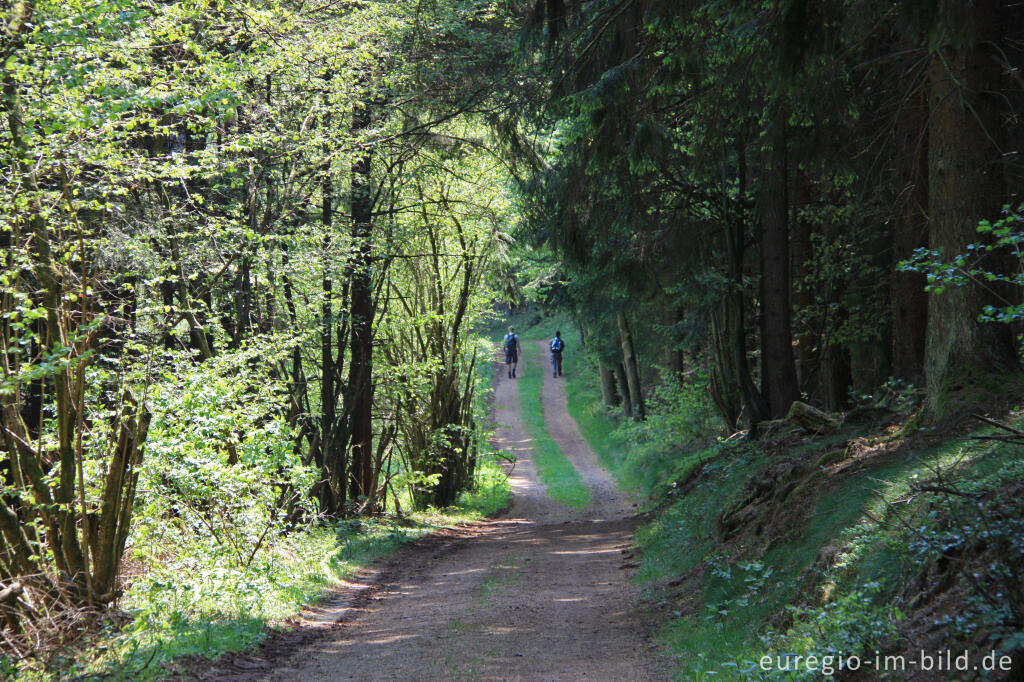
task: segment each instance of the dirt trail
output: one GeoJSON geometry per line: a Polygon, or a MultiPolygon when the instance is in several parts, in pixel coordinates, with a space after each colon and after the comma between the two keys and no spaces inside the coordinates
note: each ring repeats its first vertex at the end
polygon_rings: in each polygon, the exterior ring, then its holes
{"type": "Polygon", "coordinates": [[[519,415],[518,385],[499,370],[495,384],[496,447],[515,453],[518,460],[511,477],[513,505],[501,518],[441,533],[404,547],[379,569],[308,615],[301,627],[271,638],[256,656],[239,657],[195,676],[200,679],[325,680],[643,680],[670,679],[649,637],[638,589],[628,581],[629,565],[623,554],[630,545],[635,524],[630,504],[609,479],[566,411],[564,379],[552,379],[545,352],[542,367],[521,366],[518,373],[544,371],[544,411],[549,431],[592,488],[593,506],[583,511],[572,510],[546,496],[530,456],[530,442],[519,415]]]}

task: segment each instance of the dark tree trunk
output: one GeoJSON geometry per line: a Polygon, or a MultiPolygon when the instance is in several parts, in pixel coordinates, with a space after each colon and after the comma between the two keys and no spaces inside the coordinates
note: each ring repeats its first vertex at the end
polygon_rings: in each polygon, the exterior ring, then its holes
{"type": "Polygon", "coordinates": [[[762,191],[761,246],[761,299],[762,393],[767,399],[770,414],[774,418],[783,418],[791,404],[799,395],[792,343],[790,298],[788,192],[785,116],[777,113],[771,132],[770,162],[762,191]]]}
{"type": "MultiPolygon", "coordinates": [[[[167,275],[160,283],[161,301],[167,310],[173,309],[175,288],[174,281],[170,278],[174,275],[167,275]]],[[[175,350],[175,340],[171,329],[165,329],[161,336],[162,345],[167,350],[175,350]]]]}
{"type": "MultiPolygon", "coordinates": [[[[253,331],[254,301],[251,272],[253,260],[252,254],[246,253],[240,257],[235,290],[236,321],[234,326],[235,334],[232,340],[235,347],[241,344],[242,340],[253,331]]],[[[255,233],[258,228],[257,205],[255,181],[251,176],[251,171],[245,185],[245,216],[249,230],[255,233]]]]}
{"type": "Polygon", "coordinates": [[[727,248],[729,264],[729,291],[724,308],[724,314],[731,318],[723,321],[724,334],[722,340],[731,355],[732,370],[723,374],[734,380],[750,425],[751,430],[756,429],[756,424],[769,418],[768,406],[762,394],[757,388],[753,381],[747,356],[747,334],[745,308],[746,303],[742,286],[742,274],[744,247],[744,238],[742,225],[737,222],[726,229],[727,248]]]}
{"type": "MultiPolygon", "coordinates": [[[[352,498],[372,496],[376,489],[376,478],[373,465],[373,443],[372,420],[373,388],[372,380],[374,303],[371,268],[372,256],[372,226],[371,155],[365,151],[353,164],[351,169],[352,257],[349,264],[351,281],[350,297],[351,325],[350,358],[348,386],[351,403],[351,463],[350,494],[352,498]]],[[[369,126],[370,114],[367,106],[354,111],[352,127],[357,136],[369,126]]]]}
{"type": "Polygon", "coordinates": [[[925,93],[922,89],[921,97],[916,97],[901,108],[900,115],[896,122],[897,183],[900,199],[897,218],[894,222],[892,290],[891,297],[892,333],[892,373],[895,377],[918,385],[922,380],[928,305],[925,276],[921,273],[897,271],[896,264],[909,258],[915,249],[926,246],[928,242],[928,153],[925,93]]]}
{"type": "Polygon", "coordinates": [[[615,372],[617,377],[619,386],[622,387],[621,396],[622,400],[621,402],[623,415],[628,418],[632,418],[633,414],[633,407],[632,402],[628,388],[628,383],[626,370],[624,364],[620,362],[616,368],[615,372]]]}
{"type": "MultiPolygon", "coordinates": [[[[716,351],[716,360],[711,373],[712,397],[729,429],[735,429],[739,418],[735,397],[737,392],[750,423],[751,433],[755,434],[758,423],[768,419],[768,406],[751,376],[751,367],[746,355],[746,302],[743,293],[743,258],[746,251],[746,239],[741,208],[734,210],[729,197],[728,181],[729,167],[727,159],[722,160],[722,221],[724,225],[727,283],[728,287],[720,310],[712,316],[712,330],[716,351]]],[[[740,198],[746,197],[746,147],[740,139],[736,145],[736,167],[740,198]]]]}
{"type": "Polygon", "coordinates": [[[832,411],[837,411],[845,408],[849,398],[849,390],[853,382],[849,349],[841,345],[833,343],[828,345],[821,354],[821,398],[827,410],[832,411]]]}
{"type": "Polygon", "coordinates": [[[338,416],[338,369],[335,362],[333,343],[335,332],[335,322],[333,312],[333,280],[331,274],[331,234],[333,223],[333,192],[332,181],[329,175],[322,181],[322,198],[321,219],[324,235],[322,240],[321,323],[320,337],[321,353],[321,409],[320,438],[314,457],[321,471],[317,494],[323,513],[329,516],[342,515],[346,496],[345,475],[345,454],[343,445],[336,442],[336,423],[338,416]]]}
{"type": "MultiPolygon", "coordinates": [[[[815,297],[820,295],[818,284],[814,279],[815,272],[814,251],[812,240],[813,226],[806,218],[794,217],[790,248],[793,289],[793,310],[812,312],[819,307],[815,297]]],[[[820,371],[821,361],[820,352],[821,330],[816,326],[817,316],[809,315],[800,320],[794,320],[793,331],[796,340],[795,359],[799,390],[812,396],[817,393],[821,378],[820,371]]],[[[811,179],[805,174],[799,174],[793,192],[794,216],[800,216],[800,209],[811,203],[813,194],[811,179]]]]}
{"type": "MultiPolygon", "coordinates": [[[[850,285],[858,294],[853,300],[861,305],[879,311],[871,330],[865,330],[855,339],[846,344],[850,363],[851,385],[858,393],[871,394],[891,376],[891,350],[892,320],[885,312],[891,309],[891,287],[881,284],[877,275],[868,276],[863,272],[855,272],[850,275],[850,285]]],[[[869,273],[884,273],[888,269],[892,246],[891,235],[888,230],[881,228],[864,229],[863,238],[859,240],[859,248],[870,260],[869,273]]]]}
{"type": "Polygon", "coordinates": [[[684,376],[684,361],[683,352],[679,346],[680,340],[678,330],[684,318],[684,311],[677,306],[672,306],[666,311],[665,322],[668,329],[665,340],[663,363],[664,368],[672,378],[682,381],[684,376]]]}
{"type": "MultiPolygon", "coordinates": [[[[929,118],[929,245],[948,259],[967,250],[967,245],[978,238],[976,228],[979,220],[999,218],[1003,195],[1000,154],[995,142],[999,136],[998,95],[1000,68],[991,48],[998,34],[995,0],[981,0],[968,10],[953,0],[942,0],[938,13],[956,37],[955,43],[941,48],[932,58],[928,76],[929,118]]],[[[927,388],[926,412],[933,420],[985,399],[985,389],[998,390],[1007,370],[1018,368],[1011,332],[1007,325],[979,323],[978,315],[989,301],[983,289],[972,284],[931,294],[929,301],[925,364],[927,388]]]]}
{"type": "Polygon", "coordinates": [[[729,294],[724,296],[719,307],[712,312],[710,324],[711,343],[710,347],[708,392],[729,432],[735,432],[744,402],[740,394],[733,346],[736,340],[733,328],[736,320],[731,308],[733,296],[729,294]]]}
{"type": "Polygon", "coordinates": [[[252,290],[251,271],[252,259],[247,255],[240,258],[234,293],[235,297],[235,308],[236,318],[233,330],[232,347],[237,348],[245,337],[250,331],[252,315],[252,290]]]}
{"type": "Polygon", "coordinates": [[[602,399],[605,406],[610,408],[619,407],[621,400],[617,387],[614,370],[607,365],[604,361],[599,361],[599,369],[601,384],[602,399]]]}

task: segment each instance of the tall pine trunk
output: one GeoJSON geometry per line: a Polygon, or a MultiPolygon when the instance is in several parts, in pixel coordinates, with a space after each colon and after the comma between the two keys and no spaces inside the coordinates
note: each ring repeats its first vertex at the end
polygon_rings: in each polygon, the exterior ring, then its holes
{"type": "Polygon", "coordinates": [[[799,395],[792,341],[790,295],[788,198],[786,118],[782,113],[778,113],[770,131],[770,161],[762,191],[761,250],[761,295],[762,393],[767,399],[770,415],[775,418],[783,418],[791,404],[799,395]]]}
{"type": "Polygon", "coordinates": [[[928,296],[925,290],[926,281],[923,273],[898,271],[897,264],[911,257],[914,250],[927,245],[928,239],[928,162],[926,93],[922,87],[921,94],[902,107],[895,128],[897,183],[900,198],[894,223],[891,307],[892,323],[892,373],[895,377],[918,385],[923,378],[923,364],[927,324],[928,296]]]}
{"type": "MultiPolygon", "coordinates": [[[[715,364],[718,376],[713,376],[712,386],[717,388],[713,395],[730,430],[735,428],[740,414],[732,409],[735,402],[726,397],[734,391],[739,395],[749,423],[749,435],[756,436],[757,424],[770,416],[766,400],[753,381],[747,356],[747,331],[743,277],[746,238],[742,209],[734,210],[729,195],[727,176],[729,164],[726,158],[722,160],[722,208],[727,266],[728,288],[718,313],[713,315],[712,328],[717,328],[719,356],[715,364]]],[[[739,198],[747,196],[747,162],[745,145],[739,140],[736,149],[736,159],[739,198]]]]}
{"type": "MultiPolygon", "coordinates": [[[[820,292],[817,286],[812,286],[816,267],[814,246],[812,239],[816,226],[805,216],[794,218],[790,238],[791,276],[793,284],[792,301],[795,310],[814,310],[820,292]]],[[[795,358],[799,390],[814,397],[821,384],[821,325],[813,317],[804,319],[801,324],[794,320],[795,358]]],[[[806,173],[800,173],[794,184],[792,200],[794,216],[801,216],[801,209],[813,203],[814,190],[812,178],[806,173]]]]}
{"type": "MultiPolygon", "coordinates": [[[[929,245],[947,259],[967,251],[967,246],[978,238],[976,228],[979,220],[999,218],[1003,196],[1003,178],[999,163],[1001,157],[995,141],[999,134],[998,105],[999,67],[990,47],[998,36],[996,1],[984,0],[967,9],[954,0],[943,0],[938,7],[952,37],[932,58],[928,75],[929,119],[929,245]]],[[[1008,369],[1018,367],[1010,331],[1007,325],[979,323],[978,316],[989,300],[982,287],[970,284],[930,294],[925,359],[927,389],[926,414],[934,420],[986,399],[989,393],[999,389],[1008,369]]]]}
{"type": "Polygon", "coordinates": [[[616,407],[622,402],[617,389],[614,371],[603,360],[599,362],[599,371],[603,404],[608,408],[612,408],[616,407]]]}
{"type": "Polygon", "coordinates": [[[744,403],[740,394],[738,374],[736,369],[734,348],[735,336],[733,329],[735,319],[731,310],[732,295],[727,295],[722,298],[721,304],[714,309],[710,317],[709,332],[710,331],[708,392],[729,432],[735,431],[744,403]]]}
{"type": "Polygon", "coordinates": [[[732,338],[725,342],[732,356],[731,360],[738,390],[749,421],[751,432],[756,434],[756,424],[770,417],[768,405],[761,391],[759,391],[753,381],[747,356],[747,330],[745,310],[746,301],[743,292],[743,278],[744,236],[742,224],[735,220],[733,225],[728,226],[726,232],[729,267],[729,286],[728,301],[724,303],[725,314],[731,316],[731,320],[722,325],[731,332],[732,338]]]}

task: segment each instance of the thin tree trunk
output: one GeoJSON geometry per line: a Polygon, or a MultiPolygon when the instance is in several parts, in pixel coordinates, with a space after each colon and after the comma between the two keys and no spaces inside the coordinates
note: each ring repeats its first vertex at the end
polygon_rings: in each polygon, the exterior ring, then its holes
{"type": "Polygon", "coordinates": [[[615,370],[619,385],[622,389],[621,393],[622,403],[621,401],[623,415],[628,418],[633,418],[633,405],[628,388],[627,374],[624,363],[620,362],[615,370]]]}
{"type": "MultiPolygon", "coordinates": [[[[677,331],[670,331],[665,340],[663,364],[670,376],[677,380],[682,381],[684,377],[684,364],[683,353],[679,346],[679,336],[677,331]]],[[[665,317],[666,327],[678,329],[684,319],[685,314],[682,308],[672,305],[666,312],[665,317]]]]}
{"type": "MultiPolygon", "coordinates": [[[[172,310],[174,305],[174,298],[175,288],[174,281],[169,277],[165,277],[160,283],[160,287],[162,302],[167,310],[172,310]]],[[[167,350],[175,350],[175,338],[171,328],[169,327],[162,332],[162,341],[163,347],[167,350]]]]}
{"type": "Polygon", "coordinates": [[[624,366],[631,406],[631,417],[636,420],[645,420],[646,413],[640,378],[639,369],[632,337],[626,316],[624,312],[620,311],[617,314],[617,321],[622,349],[624,366]]]}
{"type": "Polygon", "coordinates": [[[321,471],[318,495],[322,511],[329,516],[336,516],[342,513],[346,492],[345,480],[342,474],[344,453],[338,451],[334,436],[336,431],[338,390],[336,379],[338,372],[334,360],[333,338],[335,331],[335,323],[333,313],[333,284],[330,253],[333,224],[333,185],[328,171],[322,183],[321,225],[324,231],[322,242],[321,321],[320,340],[321,388],[320,392],[321,410],[319,452],[315,457],[321,471]]]}
{"type": "Polygon", "coordinates": [[[928,296],[925,290],[926,280],[923,273],[897,271],[896,264],[910,257],[914,250],[927,245],[928,222],[926,215],[928,203],[928,152],[926,128],[926,92],[922,89],[921,95],[901,108],[901,114],[896,123],[898,184],[901,194],[898,219],[894,221],[891,307],[892,321],[892,372],[895,377],[918,385],[923,378],[923,365],[927,324],[928,296]]]}
{"type": "MultiPolygon", "coordinates": [[[[723,305],[726,315],[731,314],[733,320],[723,322],[722,327],[732,332],[731,339],[724,335],[720,341],[728,347],[732,355],[730,359],[733,366],[731,371],[722,373],[723,378],[735,380],[749,423],[751,437],[756,436],[757,424],[769,418],[768,405],[753,381],[747,357],[747,334],[745,310],[746,303],[743,291],[743,268],[746,243],[743,222],[732,214],[728,197],[726,177],[727,165],[723,162],[722,192],[723,196],[723,216],[728,266],[728,284],[727,301],[723,305]]],[[[739,184],[739,195],[744,196],[747,190],[746,153],[741,143],[737,148],[739,184]]],[[[730,420],[731,412],[723,412],[726,422],[730,420]]],[[[735,426],[735,419],[730,426],[735,426]]]]}
{"type": "MultiPolygon", "coordinates": [[[[25,567],[52,560],[77,603],[104,603],[112,600],[135,492],[135,484],[148,417],[143,408],[139,409],[140,421],[120,414],[113,428],[122,446],[110,457],[104,486],[100,493],[101,507],[96,535],[91,534],[85,495],[83,471],[84,449],[82,439],[85,417],[87,350],[96,346],[97,333],[82,337],[72,331],[85,327],[94,319],[93,298],[85,292],[97,286],[87,273],[83,259],[77,283],[55,256],[51,236],[60,234],[46,221],[54,214],[43,210],[35,168],[29,167],[22,129],[24,119],[14,78],[4,81],[2,106],[7,115],[8,132],[17,160],[13,169],[27,190],[28,218],[13,227],[17,235],[23,227],[32,236],[28,252],[36,286],[46,312],[42,352],[69,357],[72,361],[55,369],[48,379],[53,391],[53,417],[56,437],[49,446],[41,440],[34,448],[21,412],[20,380],[15,380],[0,400],[0,429],[14,483],[27,495],[30,490],[45,530],[46,549],[53,557],[42,561],[37,528],[17,527],[23,520],[5,499],[0,501],[0,532],[9,550],[3,562],[6,569],[14,568],[50,589],[50,580],[43,572],[25,567]],[[60,301],[75,288],[80,306],[72,313],[60,301]],[[53,478],[55,462],[59,462],[59,476],[53,478]]],[[[5,27],[9,35],[26,27],[31,14],[31,3],[19,4],[18,16],[5,27]]],[[[5,378],[10,377],[5,339],[3,363],[5,378]]]]}
{"type": "MultiPolygon", "coordinates": [[[[820,291],[806,278],[813,277],[815,267],[812,237],[814,228],[808,218],[794,217],[791,239],[791,269],[793,286],[792,301],[794,310],[814,310],[816,306],[816,297],[820,297],[820,291]],[[797,286],[803,280],[803,286],[797,286]]],[[[821,329],[815,329],[814,320],[805,320],[801,323],[795,319],[793,332],[796,340],[795,359],[799,390],[813,396],[817,395],[821,380],[820,372],[821,364],[820,343],[821,329]]],[[[794,183],[793,200],[793,211],[795,216],[800,216],[800,209],[812,202],[813,190],[811,179],[804,173],[800,173],[794,183]]]]}
{"type": "Polygon", "coordinates": [[[232,337],[233,347],[238,347],[244,337],[250,330],[252,314],[251,258],[247,255],[240,258],[234,294],[235,298],[236,316],[232,337]]]}
{"type": "Polygon", "coordinates": [[[721,304],[711,313],[710,330],[711,341],[710,346],[708,391],[720,415],[730,432],[735,431],[743,404],[743,400],[739,393],[739,382],[737,376],[733,346],[736,339],[731,327],[735,320],[731,310],[732,295],[729,294],[722,298],[721,304]]]}

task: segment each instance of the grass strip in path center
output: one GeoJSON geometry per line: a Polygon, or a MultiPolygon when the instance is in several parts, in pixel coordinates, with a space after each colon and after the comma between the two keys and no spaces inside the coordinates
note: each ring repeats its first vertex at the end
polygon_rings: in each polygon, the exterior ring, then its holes
{"type": "Polygon", "coordinates": [[[592,502],[589,488],[585,485],[580,474],[570,461],[564,456],[556,442],[550,437],[545,424],[542,401],[543,374],[548,367],[536,342],[524,340],[520,347],[524,361],[520,365],[519,378],[515,379],[519,384],[518,392],[522,417],[533,442],[533,458],[541,481],[552,499],[574,508],[581,509],[588,507],[592,502]]]}

